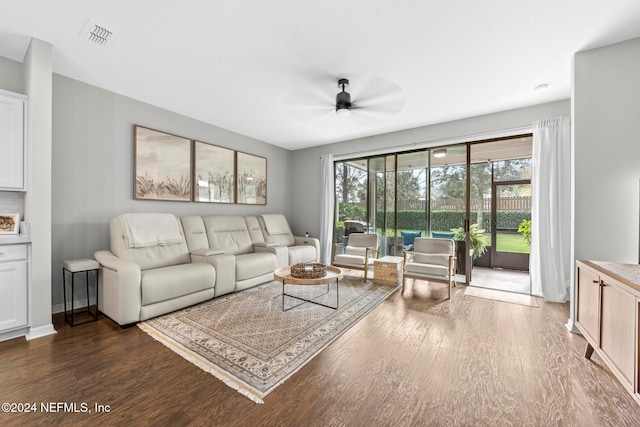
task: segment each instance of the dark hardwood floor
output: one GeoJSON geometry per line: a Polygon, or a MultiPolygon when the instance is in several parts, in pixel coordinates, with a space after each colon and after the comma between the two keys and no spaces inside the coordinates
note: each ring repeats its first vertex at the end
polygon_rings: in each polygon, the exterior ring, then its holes
{"type": "Polygon", "coordinates": [[[408,280],[404,297],[398,291],[263,400],[259,406],[169,350],[136,327],[122,329],[107,318],[72,328],[64,324],[60,315],[55,315],[56,335],[27,342],[22,338],[0,343],[0,401],[37,404],[37,413],[0,413],[0,426],[60,425],[130,425],[333,426],[471,425],[476,426],[516,425],[549,426],[640,426],[640,408],[595,355],[590,362],[583,357],[586,341],[580,336],[569,333],[564,326],[569,316],[568,304],[540,303],[540,309],[465,296],[463,286],[456,287],[451,300],[445,300],[446,286],[408,280]],[[40,403],[56,408],[57,403],[76,403],[79,411],[84,403],[91,412],[65,412],[42,413],[40,403]],[[109,412],[96,412],[94,404],[109,405],[109,412]]]}

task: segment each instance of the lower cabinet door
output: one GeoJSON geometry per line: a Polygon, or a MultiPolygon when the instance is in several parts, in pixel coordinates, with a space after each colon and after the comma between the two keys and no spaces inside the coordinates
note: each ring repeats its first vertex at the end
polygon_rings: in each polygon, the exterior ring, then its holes
{"type": "Polygon", "coordinates": [[[613,284],[613,280],[605,277],[602,293],[601,328],[600,347],[605,356],[611,361],[620,374],[619,379],[628,390],[633,390],[634,379],[635,335],[635,298],[632,294],[613,284]]]}
{"type": "Polygon", "coordinates": [[[4,331],[16,328],[27,326],[28,322],[27,309],[28,302],[27,297],[27,261],[5,262],[0,262],[0,331],[4,331]]]}
{"type": "Polygon", "coordinates": [[[578,262],[576,271],[577,283],[577,304],[576,321],[580,330],[593,345],[594,348],[598,347],[600,335],[599,329],[600,297],[600,277],[598,273],[592,269],[578,262]]]}

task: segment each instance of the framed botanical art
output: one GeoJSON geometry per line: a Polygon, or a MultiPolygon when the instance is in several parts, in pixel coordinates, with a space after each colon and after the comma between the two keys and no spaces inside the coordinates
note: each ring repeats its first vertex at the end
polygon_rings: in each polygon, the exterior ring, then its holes
{"type": "Polygon", "coordinates": [[[234,165],[235,153],[233,150],[198,141],[194,141],[194,201],[199,202],[222,203],[234,203],[235,191],[235,180],[234,165]]]}
{"type": "Polygon", "coordinates": [[[247,204],[266,205],[267,201],[267,159],[262,157],[240,152],[236,152],[236,188],[237,194],[236,203],[241,204],[247,204]]]}
{"type": "Polygon", "coordinates": [[[192,186],[191,181],[191,140],[167,133],[135,125],[134,130],[134,173],[135,177],[134,192],[134,199],[176,201],[191,201],[192,186]]]}
{"type": "Polygon", "coordinates": [[[19,233],[20,223],[20,214],[14,213],[0,213],[0,235],[13,235],[19,233]]]}

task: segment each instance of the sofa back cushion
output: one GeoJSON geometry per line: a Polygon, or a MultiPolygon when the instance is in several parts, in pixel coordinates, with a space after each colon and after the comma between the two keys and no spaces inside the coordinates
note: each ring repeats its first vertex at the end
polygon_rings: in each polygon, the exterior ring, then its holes
{"type": "Polygon", "coordinates": [[[265,242],[265,239],[257,217],[253,216],[244,217],[251,239],[253,243],[261,243],[265,242]]]}
{"type": "Polygon", "coordinates": [[[234,255],[253,252],[253,244],[245,219],[241,216],[208,216],[203,218],[210,249],[218,249],[234,255]]]}
{"type": "Polygon", "coordinates": [[[142,270],[181,264],[190,263],[189,251],[187,247],[182,228],[178,218],[169,214],[160,216],[161,214],[135,213],[119,215],[111,220],[110,227],[111,252],[121,259],[138,264],[142,270]],[[141,234],[143,244],[137,244],[131,240],[132,234],[138,234],[136,228],[138,224],[145,224],[145,229],[141,234]],[[162,224],[170,223],[173,216],[176,236],[167,236],[166,229],[162,224]],[[154,237],[154,228],[149,224],[158,224],[157,233],[154,237]]]}
{"type": "Polygon", "coordinates": [[[181,218],[182,225],[187,245],[190,252],[205,249],[209,249],[209,244],[206,229],[202,216],[187,216],[181,218]]]}
{"type": "Polygon", "coordinates": [[[281,214],[265,214],[258,217],[259,222],[266,242],[275,243],[286,246],[291,246],[295,245],[295,240],[285,216],[281,214]]]}

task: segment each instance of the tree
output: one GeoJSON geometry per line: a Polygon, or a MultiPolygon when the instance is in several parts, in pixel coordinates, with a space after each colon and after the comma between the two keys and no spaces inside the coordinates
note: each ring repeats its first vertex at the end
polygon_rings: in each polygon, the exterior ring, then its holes
{"type": "Polygon", "coordinates": [[[352,166],[347,163],[341,162],[343,163],[336,163],[336,194],[340,196],[340,202],[350,202],[359,201],[360,199],[359,195],[366,194],[366,181],[367,173],[366,171],[352,166]]]}
{"type": "Polygon", "coordinates": [[[376,189],[377,187],[376,198],[377,206],[384,206],[384,196],[385,192],[383,190],[386,184],[386,207],[393,206],[394,196],[398,200],[417,200],[424,196],[421,184],[425,182],[424,175],[426,169],[411,169],[407,170],[398,171],[397,176],[397,182],[393,172],[386,173],[386,177],[382,174],[377,174],[376,179],[376,189]],[[398,187],[394,193],[394,186],[398,187]]]}
{"type": "MultiPolygon", "coordinates": [[[[491,195],[492,182],[491,169],[494,168],[494,181],[505,181],[525,179],[531,177],[531,157],[523,159],[514,159],[490,162],[475,163],[471,165],[471,199],[477,199],[477,222],[481,228],[484,220],[484,198],[491,195]]],[[[466,184],[466,167],[462,165],[446,165],[441,167],[434,167],[431,172],[432,194],[437,194],[455,199],[464,199],[466,184]]],[[[503,196],[517,196],[522,194],[517,193],[519,188],[506,187],[502,193],[503,196]]]]}

